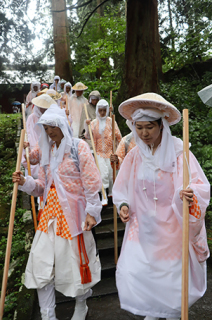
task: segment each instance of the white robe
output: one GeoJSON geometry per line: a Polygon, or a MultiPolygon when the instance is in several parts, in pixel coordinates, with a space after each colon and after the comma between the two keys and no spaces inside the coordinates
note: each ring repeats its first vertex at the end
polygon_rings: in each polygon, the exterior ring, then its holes
{"type": "MultiPolygon", "coordinates": [[[[113,200],[118,209],[122,203],[127,203],[129,207],[130,220],[126,224],[125,233],[120,256],[117,265],[116,280],[120,301],[122,308],[138,315],[167,318],[179,318],[181,313],[181,283],[182,261],[182,202],[179,196],[179,192],[182,187],[182,154],[178,156],[178,172],[173,174],[159,169],[155,170],[144,164],[137,145],[127,155],[122,164],[113,188],[113,200]],[[158,200],[154,200],[155,196],[158,200]]],[[[210,199],[210,186],[207,179],[194,156],[190,152],[190,164],[192,180],[191,187],[194,191],[201,209],[201,217],[199,218],[189,215],[190,232],[189,253],[189,307],[202,296],[206,289],[206,260],[209,255],[204,219],[206,209],[210,199]]],[[[155,154],[161,150],[159,146],[155,154]]]]}

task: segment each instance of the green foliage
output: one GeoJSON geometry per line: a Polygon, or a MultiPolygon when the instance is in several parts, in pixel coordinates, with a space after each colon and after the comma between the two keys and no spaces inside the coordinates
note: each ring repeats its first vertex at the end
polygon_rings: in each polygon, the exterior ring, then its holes
{"type": "Polygon", "coordinates": [[[15,168],[16,162],[16,149],[15,144],[17,137],[17,133],[19,123],[20,125],[20,120],[21,114],[14,114],[8,115],[0,114],[0,168],[1,172],[0,179],[0,195],[1,203],[6,203],[10,202],[12,189],[13,189],[12,179],[11,178],[15,168]]]}
{"type": "MultiPolygon", "coordinates": [[[[2,114],[0,116],[0,168],[1,172],[0,179],[0,250],[0,283],[2,279],[7,241],[8,224],[9,226],[10,209],[13,187],[12,178],[12,174],[15,170],[17,155],[15,143],[17,139],[17,133],[20,122],[21,114],[14,114],[10,115],[2,114]]],[[[24,210],[20,208],[20,200],[18,197],[16,213],[15,212],[14,228],[11,252],[11,257],[10,261],[14,264],[14,269],[8,281],[7,292],[7,296],[5,302],[4,320],[13,319],[13,314],[16,307],[19,291],[21,285],[21,277],[23,270],[23,266],[25,266],[27,257],[25,251],[25,237],[26,235],[25,226],[23,222],[23,216],[24,210]]]]}
{"type": "Polygon", "coordinates": [[[212,25],[211,21],[212,15],[211,1],[207,0],[200,1],[196,0],[189,0],[185,2],[178,0],[173,3],[173,2],[169,0],[171,11],[168,10],[168,1],[160,0],[159,11],[159,16],[161,49],[163,62],[163,72],[165,72],[172,68],[177,69],[181,68],[185,65],[199,61],[205,61],[211,54],[211,42],[212,38],[211,35],[212,25]]]}
{"type": "Polygon", "coordinates": [[[114,6],[112,11],[110,7],[105,7],[103,17],[96,14],[88,22],[82,34],[78,39],[71,37],[72,49],[75,50],[74,67],[74,75],[75,81],[81,80],[86,82],[89,87],[89,91],[96,89],[100,90],[101,95],[106,97],[111,89],[118,90],[121,83],[122,71],[122,67],[124,59],[126,22],[122,11],[121,11],[120,6],[114,6]]]}

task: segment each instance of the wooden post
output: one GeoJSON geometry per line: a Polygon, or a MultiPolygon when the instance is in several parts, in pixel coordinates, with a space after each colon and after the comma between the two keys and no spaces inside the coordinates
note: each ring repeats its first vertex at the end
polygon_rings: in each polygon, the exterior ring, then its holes
{"type": "MultiPolygon", "coordinates": [[[[113,204],[113,208],[114,222],[114,256],[115,264],[117,264],[118,256],[118,244],[117,227],[117,209],[115,205],[116,204],[113,204]]],[[[116,150],[115,151],[116,147],[115,128],[115,116],[113,113],[112,118],[112,134],[113,150],[113,154],[115,154],[116,150]]],[[[113,162],[113,183],[115,182],[116,176],[116,162],[113,162]]]]}
{"type": "MultiPolygon", "coordinates": [[[[11,205],[10,216],[8,232],[7,244],[6,251],[4,269],[1,292],[0,311],[0,320],[2,320],[3,316],[5,299],[6,293],[9,266],[11,251],[12,240],[14,223],[16,204],[18,189],[18,182],[15,182],[13,188],[12,202],[11,205]]],[[[20,138],[18,154],[16,166],[16,171],[19,171],[20,169],[22,154],[24,139],[25,134],[25,130],[23,129],[22,128],[20,138]]]]}
{"type": "MultiPolygon", "coordinates": [[[[91,127],[89,124],[88,127],[90,136],[93,149],[95,159],[97,167],[100,173],[100,170],[97,157],[96,151],[93,138],[91,127]]],[[[86,104],[84,104],[84,108],[87,121],[88,119],[89,121],[88,111],[87,113],[87,108],[86,104]]],[[[102,193],[105,200],[106,198],[105,191],[103,187],[103,184],[102,187],[102,193]]]]}
{"type": "MultiPolygon", "coordinates": [[[[183,224],[182,247],[182,292],[181,315],[181,320],[188,320],[188,290],[189,268],[189,208],[189,204],[187,200],[183,197],[183,224]]],[[[188,113],[188,109],[184,109],[183,112],[183,188],[184,190],[188,187],[189,183],[189,173],[188,169],[189,159],[189,132],[188,113]]]]}
{"type": "MultiPolygon", "coordinates": [[[[110,107],[112,107],[112,91],[110,91],[110,107]]],[[[110,117],[112,117],[112,111],[110,111],[110,117]]]]}
{"type": "MultiPolygon", "coordinates": [[[[33,196],[31,194],[31,202],[32,212],[34,227],[36,233],[37,227],[37,221],[35,205],[35,201],[33,196]]],[[[23,102],[22,105],[22,109],[23,125],[25,132],[25,142],[28,142],[27,131],[26,132],[26,127],[25,110],[23,102]]],[[[27,163],[28,175],[31,176],[31,171],[29,155],[29,149],[27,146],[26,151],[26,157],[27,163]]]]}

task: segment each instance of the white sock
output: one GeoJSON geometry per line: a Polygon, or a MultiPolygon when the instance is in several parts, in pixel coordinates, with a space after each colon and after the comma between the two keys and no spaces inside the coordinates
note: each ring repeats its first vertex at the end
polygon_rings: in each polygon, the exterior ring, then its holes
{"type": "Polygon", "coordinates": [[[41,289],[37,289],[39,303],[41,315],[42,320],[57,320],[55,312],[55,292],[54,283],[52,280],[51,282],[42,288],[41,289]]]}
{"type": "Polygon", "coordinates": [[[56,317],[55,311],[55,307],[51,308],[45,308],[47,309],[40,308],[41,316],[42,320],[59,320],[56,317]]]}
{"type": "Polygon", "coordinates": [[[88,308],[86,304],[86,300],[80,300],[76,298],[75,310],[73,315],[71,319],[72,320],[85,320],[88,310],[88,308]]]}

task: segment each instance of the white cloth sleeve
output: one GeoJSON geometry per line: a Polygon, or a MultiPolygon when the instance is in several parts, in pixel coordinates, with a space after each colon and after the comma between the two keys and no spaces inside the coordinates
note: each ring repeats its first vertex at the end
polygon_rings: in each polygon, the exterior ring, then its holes
{"type": "Polygon", "coordinates": [[[130,174],[131,174],[129,169],[131,166],[132,158],[132,154],[128,153],[124,160],[117,176],[114,184],[112,193],[113,195],[113,201],[115,204],[117,208],[118,214],[120,211],[120,206],[123,202],[124,203],[128,204],[130,209],[129,192],[128,188],[130,188],[129,183],[130,178],[130,174]]]}
{"type": "Polygon", "coordinates": [[[43,195],[44,189],[43,185],[37,182],[39,181],[38,179],[36,180],[32,177],[31,176],[27,176],[25,182],[23,186],[18,185],[20,186],[17,188],[21,191],[26,192],[26,193],[35,197],[39,197],[43,195]]]}
{"type": "MultiPolygon", "coordinates": [[[[210,185],[205,175],[196,159],[190,151],[189,159],[191,174],[191,183],[190,187],[194,192],[196,196],[201,213],[200,217],[196,217],[193,215],[189,214],[189,238],[198,256],[199,261],[204,261],[209,255],[207,243],[207,239],[205,229],[205,222],[204,220],[207,206],[209,205],[210,197],[210,185]]],[[[179,223],[182,229],[183,223],[183,202],[180,198],[179,192],[182,188],[183,175],[182,156],[178,160],[178,164],[180,164],[180,170],[178,174],[178,184],[173,198],[172,207],[179,223]]]]}

